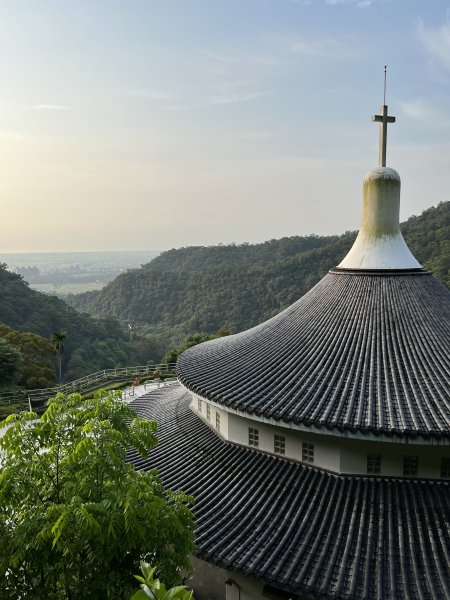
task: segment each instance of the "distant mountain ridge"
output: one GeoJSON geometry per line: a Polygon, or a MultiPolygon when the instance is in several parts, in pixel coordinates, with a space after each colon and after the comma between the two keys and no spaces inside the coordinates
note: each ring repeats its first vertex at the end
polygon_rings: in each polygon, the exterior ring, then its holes
{"type": "MultiPolygon", "coordinates": [[[[71,296],[67,300],[77,310],[99,317],[113,316],[136,325],[147,326],[147,330],[175,327],[186,334],[198,331],[213,332],[225,324],[233,333],[248,328],[272,316],[296,300],[315,284],[329,269],[337,265],[349,250],[357,232],[347,232],[339,236],[296,236],[257,244],[225,245],[206,247],[190,247],[166,251],[141,268],[120,275],[100,291],[71,296]]],[[[436,275],[446,286],[450,287],[450,201],[426,210],[419,216],[413,216],[401,226],[406,241],[416,258],[436,275]]]]}

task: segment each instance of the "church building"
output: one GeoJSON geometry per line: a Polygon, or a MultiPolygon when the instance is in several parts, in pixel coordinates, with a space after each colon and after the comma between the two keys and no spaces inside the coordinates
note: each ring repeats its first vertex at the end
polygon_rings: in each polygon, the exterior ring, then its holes
{"type": "Polygon", "coordinates": [[[141,416],[157,419],[159,444],[145,461],[135,454],[131,460],[141,469],[157,468],[165,486],[194,495],[197,530],[192,585],[196,600],[326,600],[449,600],[450,588],[450,292],[416,261],[406,244],[399,229],[400,175],[386,165],[386,125],[393,121],[384,105],[374,120],[380,122],[380,166],[370,171],[364,179],[361,229],[351,250],[315,287],[280,314],[247,331],[207,342],[183,352],[177,364],[178,382],[141,397],[132,404],[141,416]]]}

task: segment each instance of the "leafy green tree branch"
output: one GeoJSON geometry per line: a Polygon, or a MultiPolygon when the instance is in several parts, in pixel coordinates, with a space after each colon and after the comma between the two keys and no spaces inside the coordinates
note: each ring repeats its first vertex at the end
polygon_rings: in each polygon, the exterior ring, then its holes
{"type": "Polygon", "coordinates": [[[193,593],[184,586],[176,586],[168,590],[163,582],[162,584],[159,579],[155,577],[156,568],[142,560],[141,565],[141,571],[143,576],[135,576],[136,579],[141,582],[140,588],[142,588],[134,594],[132,600],[148,600],[149,598],[152,600],[194,600],[193,593]]]}
{"type": "Polygon", "coordinates": [[[133,574],[137,572],[141,559],[157,564],[162,579],[172,585],[180,582],[180,569],[189,569],[188,555],[193,549],[194,521],[188,506],[194,499],[165,489],[154,471],[138,472],[127,461],[127,454],[132,447],[144,458],[156,443],[156,426],[154,422],[138,418],[131,409],[120,401],[120,394],[109,392],[83,402],[79,395],[59,395],[51,400],[45,413],[39,420],[34,412],[10,416],[6,422],[8,429],[0,441],[1,464],[0,485],[0,600],[11,600],[19,597],[50,600],[80,598],[90,600],[130,598],[133,592],[133,574]]]}

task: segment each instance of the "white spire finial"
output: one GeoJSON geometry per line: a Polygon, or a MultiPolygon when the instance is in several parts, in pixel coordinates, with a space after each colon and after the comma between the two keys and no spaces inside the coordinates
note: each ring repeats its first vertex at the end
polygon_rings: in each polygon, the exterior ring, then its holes
{"type": "Polygon", "coordinates": [[[399,227],[400,189],[401,184],[399,175],[395,170],[385,167],[378,167],[367,174],[364,180],[363,191],[363,206],[361,227],[356,240],[348,254],[338,266],[339,268],[355,270],[420,270],[421,266],[411,253],[404,240],[399,227]]]}

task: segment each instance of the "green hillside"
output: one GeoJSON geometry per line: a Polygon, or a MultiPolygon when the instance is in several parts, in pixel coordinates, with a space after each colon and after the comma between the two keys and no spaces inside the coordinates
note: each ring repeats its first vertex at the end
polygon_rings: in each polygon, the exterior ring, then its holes
{"type": "Polygon", "coordinates": [[[5,328],[1,328],[1,323],[18,332],[31,332],[48,340],[55,331],[62,331],[66,333],[65,347],[63,357],[63,372],[67,381],[99,370],[145,362],[150,358],[152,348],[148,340],[136,338],[130,344],[127,334],[117,320],[108,318],[96,320],[85,314],[81,314],[57,297],[42,294],[31,289],[21,276],[7,271],[5,264],[0,263],[0,338],[9,339],[11,332],[7,333],[5,328]]]}
{"type": "MultiPolygon", "coordinates": [[[[162,335],[187,334],[198,331],[213,332],[222,326],[228,327],[231,332],[240,331],[266,319],[283,309],[302,295],[345,256],[356,236],[355,232],[348,232],[342,235],[325,237],[315,236],[284,238],[254,245],[249,244],[205,247],[189,247],[165,252],[143,267],[119,276],[102,290],[69,297],[68,302],[78,310],[100,317],[113,316],[162,335]]],[[[450,201],[426,210],[420,217],[413,216],[401,225],[406,240],[415,256],[450,288],[450,201]]]]}

